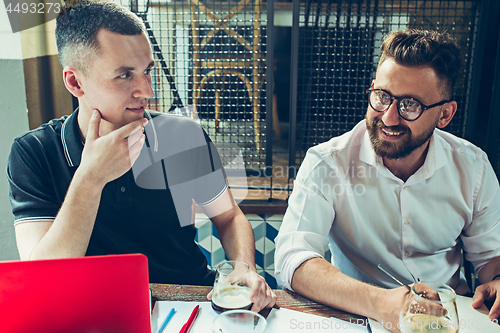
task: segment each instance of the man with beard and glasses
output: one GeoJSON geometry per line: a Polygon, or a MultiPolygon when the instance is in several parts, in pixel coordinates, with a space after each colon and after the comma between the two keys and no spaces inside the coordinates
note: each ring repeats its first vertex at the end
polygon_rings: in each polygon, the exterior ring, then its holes
{"type": "Polygon", "coordinates": [[[367,90],[368,104],[366,119],[357,124],[351,131],[309,150],[300,168],[283,222],[276,240],[275,261],[276,277],[280,285],[321,303],[388,323],[385,327],[397,332],[398,316],[408,292],[378,268],[379,264],[407,285],[419,280],[433,280],[448,284],[459,294],[469,293],[464,275],[460,272],[463,248],[466,257],[474,266],[481,284],[475,291],[473,306],[478,307],[486,300],[496,300],[489,313],[491,320],[500,315],[500,299],[495,296],[500,290],[500,200],[499,183],[485,153],[470,143],[442,130],[452,119],[457,109],[452,93],[460,69],[459,48],[449,34],[431,31],[408,30],[388,33],[381,46],[382,53],[375,79],[367,90]],[[331,264],[322,258],[329,247],[332,254],[331,264]]]}
{"type": "Polygon", "coordinates": [[[276,296],[256,270],[254,237],[251,225],[234,201],[221,169],[221,161],[208,136],[198,123],[189,118],[146,111],[148,100],[154,96],[151,83],[151,71],[155,63],[144,24],[137,15],[111,1],[81,0],[64,7],[56,23],[56,39],[65,87],[78,99],[79,107],[71,115],[56,119],[14,139],[7,169],[18,250],[22,260],[28,260],[131,253],[144,253],[148,258],[150,283],[213,285],[216,274],[207,267],[207,259],[195,242],[196,230],[190,220],[192,199],[197,202],[215,225],[226,254],[231,259],[249,263],[252,310],[257,311],[275,304],[276,296]],[[179,220],[185,216],[190,218],[186,224],[179,220]]]}

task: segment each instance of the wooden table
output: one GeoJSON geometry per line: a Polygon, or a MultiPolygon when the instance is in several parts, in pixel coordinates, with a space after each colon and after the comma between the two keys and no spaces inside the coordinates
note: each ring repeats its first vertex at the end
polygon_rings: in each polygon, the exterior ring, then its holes
{"type": "MultiPolygon", "coordinates": [[[[280,307],[325,317],[327,318],[334,317],[342,320],[355,322],[360,319],[364,319],[363,317],[336,309],[316,302],[295,293],[289,291],[279,290],[274,290],[278,298],[277,303],[280,307]]],[[[165,300],[174,301],[193,301],[200,302],[209,301],[206,297],[212,287],[200,286],[164,284],[150,284],[150,288],[152,292],[153,302],[165,300]]],[[[269,314],[270,309],[265,309],[260,312],[265,318],[269,314]]]]}

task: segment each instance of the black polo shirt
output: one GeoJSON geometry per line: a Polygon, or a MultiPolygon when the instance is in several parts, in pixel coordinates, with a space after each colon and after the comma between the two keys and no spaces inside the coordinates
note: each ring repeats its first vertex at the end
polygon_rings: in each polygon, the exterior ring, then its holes
{"type": "MultiPolygon", "coordinates": [[[[94,228],[91,236],[86,255],[142,253],[148,256],[150,283],[169,283],[209,285],[213,283],[213,273],[208,270],[206,258],[194,241],[196,231],[194,225],[179,221],[179,216],[191,216],[191,197],[201,204],[211,202],[227,190],[227,185],[220,175],[220,157],[214,149],[210,149],[211,141],[198,124],[190,118],[151,112],[153,119],[145,128],[147,142],[133,168],[119,178],[107,184],[103,190],[94,228]],[[204,180],[210,171],[206,171],[207,157],[212,180],[208,183],[204,180]],[[179,147],[194,142],[188,153],[179,147]],[[207,146],[201,154],[200,137],[207,146]],[[176,189],[175,193],[170,190],[170,182],[176,189]],[[190,173],[196,176],[186,179],[190,173]]],[[[14,224],[38,220],[53,221],[62,204],[74,173],[79,166],[83,147],[79,134],[76,110],[73,114],[54,120],[18,137],[14,141],[7,165],[7,174],[10,185],[10,199],[15,220],[14,224]]]]}

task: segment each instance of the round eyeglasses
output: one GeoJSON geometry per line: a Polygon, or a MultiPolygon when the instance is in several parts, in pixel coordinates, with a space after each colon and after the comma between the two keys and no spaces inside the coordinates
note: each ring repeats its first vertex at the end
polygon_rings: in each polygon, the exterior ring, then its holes
{"type": "Polygon", "coordinates": [[[386,91],[381,89],[369,89],[365,92],[369,94],[368,98],[370,106],[377,112],[382,112],[387,111],[395,99],[397,102],[397,107],[399,115],[404,119],[408,121],[414,121],[418,119],[425,110],[442,105],[451,101],[450,100],[446,100],[427,106],[412,97],[407,97],[401,98],[395,97],[386,91]]]}

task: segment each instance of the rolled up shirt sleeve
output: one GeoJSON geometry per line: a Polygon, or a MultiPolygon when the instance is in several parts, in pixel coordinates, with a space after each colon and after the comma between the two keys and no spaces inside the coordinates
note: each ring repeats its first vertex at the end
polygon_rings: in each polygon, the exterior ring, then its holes
{"type": "Polygon", "coordinates": [[[464,229],[461,236],[463,247],[466,253],[466,259],[472,263],[477,274],[490,260],[500,256],[500,190],[498,181],[493,169],[485,154],[480,161],[481,168],[477,174],[477,183],[474,200],[475,202],[472,220],[464,229]]]}
{"type": "Polygon", "coordinates": [[[291,284],[294,272],[306,260],[317,257],[323,257],[328,247],[329,240],[328,236],[335,214],[332,202],[327,201],[333,199],[323,195],[319,170],[328,169],[327,165],[316,152],[309,151],[298,173],[293,192],[289,199],[289,204],[278,235],[275,240],[275,273],[278,284],[286,289],[293,290],[291,284]]]}

